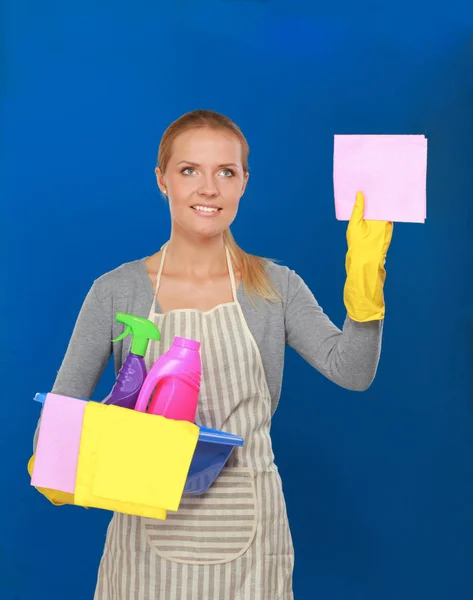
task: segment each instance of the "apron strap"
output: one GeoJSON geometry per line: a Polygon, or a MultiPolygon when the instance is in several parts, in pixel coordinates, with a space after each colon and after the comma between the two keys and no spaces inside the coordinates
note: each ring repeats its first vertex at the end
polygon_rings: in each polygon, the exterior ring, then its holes
{"type": "MultiPolygon", "coordinates": [[[[226,245],[225,248],[227,264],[229,273],[232,291],[233,302],[237,302],[237,292],[234,273],[230,253],[226,245]]],[[[157,275],[156,285],[154,298],[156,302],[156,300],[161,280],[167,249],[168,242],[162,248],[162,253],[161,260],[159,268],[157,275]]]]}
{"type": "Polygon", "coordinates": [[[235,302],[237,302],[237,293],[235,280],[233,268],[230,253],[226,245],[225,247],[228,270],[229,272],[232,290],[232,295],[234,303],[235,302]]]}
{"type": "Polygon", "coordinates": [[[155,292],[155,296],[154,297],[156,302],[156,300],[158,291],[160,284],[162,274],[164,265],[165,258],[167,250],[167,242],[161,249],[162,249],[162,253],[161,260],[159,268],[157,275],[155,292]]]}

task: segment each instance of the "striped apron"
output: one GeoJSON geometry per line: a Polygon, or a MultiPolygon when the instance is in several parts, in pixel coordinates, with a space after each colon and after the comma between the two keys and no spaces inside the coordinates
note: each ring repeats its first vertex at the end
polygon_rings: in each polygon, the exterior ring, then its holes
{"type": "Polygon", "coordinates": [[[207,492],[201,495],[184,495],[177,513],[169,512],[165,521],[115,513],[108,528],[94,600],[293,600],[292,581],[294,553],[280,477],[274,459],[270,435],[271,399],[259,350],[247,324],[237,297],[234,274],[228,249],[226,253],[234,300],[204,312],[194,309],[172,310],[163,314],[158,311],[157,296],[166,253],[165,245],[157,278],[155,297],[148,317],[161,330],[161,342],[151,341],[145,358],[148,369],[171,346],[175,335],[199,340],[201,344],[202,378],[196,422],[205,426],[237,434],[245,439],[244,447],[235,449],[221,474],[207,492]]]}

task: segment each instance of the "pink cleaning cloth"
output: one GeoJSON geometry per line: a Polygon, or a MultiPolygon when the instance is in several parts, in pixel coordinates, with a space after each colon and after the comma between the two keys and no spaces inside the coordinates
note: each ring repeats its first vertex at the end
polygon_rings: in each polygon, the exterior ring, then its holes
{"type": "Polygon", "coordinates": [[[45,400],[42,414],[31,483],[35,487],[47,488],[73,494],[75,490],[78,458],[81,439],[84,412],[87,402],[83,400],[55,394],[48,393],[45,400]]]}
{"type": "Polygon", "coordinates": [[[333,175],[336,217],[338,220],[349,221],[358,191],[363,193],[365,200],[365,219],[403,222],[424,223],[426,215],[427,138],[422,135],[334,135],[334,170],[333,175]]]}

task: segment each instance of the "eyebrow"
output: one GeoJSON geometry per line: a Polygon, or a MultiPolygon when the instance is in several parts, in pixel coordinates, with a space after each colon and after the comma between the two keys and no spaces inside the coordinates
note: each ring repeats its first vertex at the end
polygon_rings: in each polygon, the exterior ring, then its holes
{"type": "MultiPolygon", "coordinates": [[[[199,167],[200,165],[191,161],[190,161],[182,160],[184,161],[179,161],[177,164],[179,165],[184,163],[195,167],[199,167]]],[[[230,163],[226,163],[218,165],[219,168],[227,167],[232,166],[238,168],[238,165],[234,163],[228,162],[230,163]]]]}

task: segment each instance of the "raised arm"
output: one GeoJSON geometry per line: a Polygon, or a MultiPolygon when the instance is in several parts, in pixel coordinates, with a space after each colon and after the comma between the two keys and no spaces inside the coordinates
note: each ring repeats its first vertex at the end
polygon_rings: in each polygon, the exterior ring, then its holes
{"type": "Polygon", "coordinates": [[[335,325],[324,312],[305,283],[294,271],[290,271],[288,294],[285,310],[286,343],[291,347],[303,358],[327,378],[342,387],[355,391],[364,391],[370,386],[376,374],[381,348],[383,321],[379,320],[360,324],[347,316],[342,331],[335,325]]]}
{"type": "Polygon", "coordinates": [[[392,236],[392,223],[384,221],[364,221],[364,196],[359,192],[347,230],[348,249],[346,259],[347,276],[344,291],[344,302],[347,309],[347,316],[342,330],[335,326],[325,314],[304,282],[293,271],[289,271],[288,294],[285,306],[286,343],[293,348],[310,364],[332,381],[345,388],[362,392],[370,386],[376,374],[380,353],[385,310],[383,288],[386,274],[384,268],[387,252],[392,236]]]}

